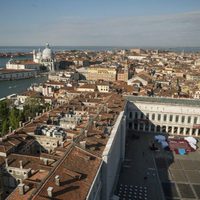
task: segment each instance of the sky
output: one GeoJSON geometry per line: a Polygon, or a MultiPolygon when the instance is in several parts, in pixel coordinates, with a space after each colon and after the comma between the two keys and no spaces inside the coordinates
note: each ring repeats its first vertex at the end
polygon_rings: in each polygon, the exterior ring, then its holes
{"type": "Polygon", "coordinates": [[[37,45],[41,46],[47,42],[52,45],[75,46],[115,46],[160,47],[200,47],[200,0],[0,0],[0,46],[26,46],[37,45]]]}

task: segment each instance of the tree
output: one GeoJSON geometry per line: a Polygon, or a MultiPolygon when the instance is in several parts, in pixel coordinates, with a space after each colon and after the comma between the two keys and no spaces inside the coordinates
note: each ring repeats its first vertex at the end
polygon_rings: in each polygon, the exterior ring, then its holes
{"type": "Polygon", "coordinates": [[[19,112],[16,108],[12,108],[14,109],[11,109],[9,116],[9,120],[10,126],[13,128],[11,129],[15,129],[18,128],[19,124],[19,112]]]}
{"type": "Polygon", "coordinates": [[[44,103],[40,98],[27,98],[25,102],[24,109],[24,115],[26,120],[29,118],[27,117],[31,117],[31,118],[35,117],[36,113],[41,113],[44,108],[45,108],[44,103]]]}
{"type": "Polygon", "coordinates": [[[2,134],[1,136],[2,136],[8,133],[9,127],[9,125],[8,120],[4,120],[2,123],[2,132],[1,130],[2,134]]]}
{"type": "Polygon", "coordinates": [[[9,107],[8,106],[7,101],[0,101],[0,119],[3,121],[7,119],[9,111],[9,107]]]}

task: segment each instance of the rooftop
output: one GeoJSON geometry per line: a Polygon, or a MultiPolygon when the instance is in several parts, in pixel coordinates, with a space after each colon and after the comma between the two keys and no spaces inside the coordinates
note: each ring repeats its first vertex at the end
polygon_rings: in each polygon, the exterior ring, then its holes
{"type": "Polygon", "coordinates": [[[183,105],[188,106],[192,106],[192,107],[194,106],[199,107],[200,105],[200,100],[188,99],[181,99],[169,98],[155,97],[139,96],[127,96],[125,97],[128,101],[143,102],[155,103],[166,104],[183,105]]]}

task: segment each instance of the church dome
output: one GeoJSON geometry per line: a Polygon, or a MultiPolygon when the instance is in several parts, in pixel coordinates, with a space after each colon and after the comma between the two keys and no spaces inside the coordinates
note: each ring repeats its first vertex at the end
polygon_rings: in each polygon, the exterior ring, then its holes
{"type": "Polygon", "coordinates": [[[52,59],[53,57],[53,53],[49,46],[48,42],[46,45],[46,47],[43,51],[42,54],[42,58],[45,59],[52,59]]]}

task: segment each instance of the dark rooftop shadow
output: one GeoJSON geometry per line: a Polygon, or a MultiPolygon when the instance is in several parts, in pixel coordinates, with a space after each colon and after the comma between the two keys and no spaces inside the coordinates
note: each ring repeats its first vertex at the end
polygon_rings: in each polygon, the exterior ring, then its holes
{"type": "Polygon", "coordinates": [[[77,181],[77,178],[73,178],[68,180],[62,181],[61,180],[61,184],[60,182],[61,186],[62,186],[73,183],[77,181]]]}
{"type": "Polygon", "coordinates": [[[58,196],[71,191],[79,189],[79,186],[69,186],[71,187],[67,187],[58,191],[53,193],[54,197],[58,196]]]}

